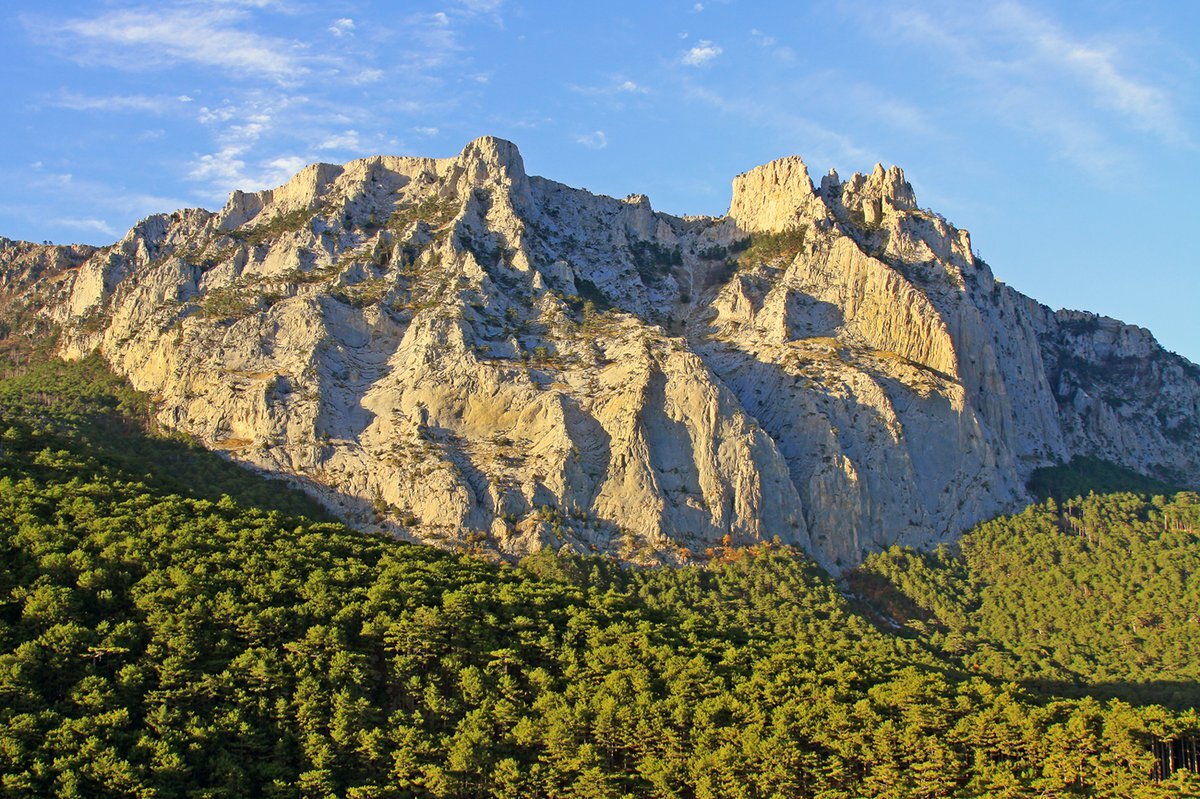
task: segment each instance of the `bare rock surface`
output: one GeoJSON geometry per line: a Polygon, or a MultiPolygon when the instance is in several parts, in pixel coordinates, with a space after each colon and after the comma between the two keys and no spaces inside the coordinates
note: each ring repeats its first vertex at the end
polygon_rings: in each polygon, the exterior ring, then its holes
{"type": "Polygon", "coordinates": [[[449,159],[373,157],[343,165],[315,164],[275,190],[234,194],[218,213],[193,209],[147,218],[110,248],[51,247],[0,240],[0,291],[30,303],[61,329],[61,353],[73,358],[97,351],[155,401],[159,420],[250,466],[295,480],[350,523],[426,542],[516,554],[563,545],[644,562],[684,562],[712,546],[778,539],[807,549],[834,571],[892,543],[929,546],[1028,501],[1024,483],[1033,469],[1086,453],[1187,485],[1200,485],[1200,368],[1160,348],[1146,330],[1082,312],[1052,311],[997,281],[972,251],[969,234],[921,208],[896,167],[842,180],[832,172],[815,188],[801,159],[784,158],[738,176],[728,217],[679,218],[655,212],[646,197],[608,198],[528,175],[514,144],[485,136],[449,159]]]}

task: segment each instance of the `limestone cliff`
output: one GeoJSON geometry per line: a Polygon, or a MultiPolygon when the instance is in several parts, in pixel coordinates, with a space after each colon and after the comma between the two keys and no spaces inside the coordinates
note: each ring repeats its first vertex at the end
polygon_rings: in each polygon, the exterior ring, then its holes
{"type": "Polygon", "coordinates": [[[28,244],[0,246],[1,287],[39,302],[42,316],[61,328],[61,353],[73,358],[96,350],[155,400],[159,419],[244,463],[300,482],[348,522],[420,540],[517,554],[563,544],[646,562],[682,561],[713,545],[779,539],[809,549],[830,568],[842,568],[891,543],[929,545],[1026,501],[1025,481],[1034,468],[1088,453],[1194,486],[1200,482],[1200,369],[1160,348],[1146,331],[1087,314],[1051,311],[998,282],[972,252],[969,235],[919,206],[897,167],[843,180],[831,172],[816,188],[797,157],[774,162],[738,176],[728,217],[683,219],[655,212],[642,195],[615,200],[528,175],[513,144],[483,137],[449,159],[379,157],[308,167],[276,190],[234,194],[218,213],[192,209],[144,219],[119,243],[97,250],[42,248],[37,269],[28,244]]]}

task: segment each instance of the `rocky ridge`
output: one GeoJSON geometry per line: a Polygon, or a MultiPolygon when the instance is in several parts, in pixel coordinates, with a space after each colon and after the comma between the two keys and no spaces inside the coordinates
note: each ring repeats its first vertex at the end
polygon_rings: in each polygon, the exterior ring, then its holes
{"type": "Polygon", "coordinates": [[[728,216],[681,218],[655,212],[644,196],[610,199],[527,174],[514,144],[485,136],[448,159],[381,157],[309,166],[277,190],[234,194],[218,213],[193,209],[147,218],[114,245],[94,250],[2,243],[0,285],[59,327],[61,353],[73,358],[97,351],[155,401],[159,420],[253,467],[294,479],[350,523],[426,542],[517,554],[562,544],[642,562],[679,562],[719,545],[778,539],[806,548],[834,571],[894,542],[925,547],[1026,502],[1025,481],[1033,469],[1086,453],[1187,485],[1200,485],[1200,368],[1160,348],[1147,331],[1088,313],[1050,310],[999,282],[973,253],[968,233],[920,207],[898,167],[841,180],[833,171],[815,186],[798,157],[772,162],[737,177],[728,216]]]}

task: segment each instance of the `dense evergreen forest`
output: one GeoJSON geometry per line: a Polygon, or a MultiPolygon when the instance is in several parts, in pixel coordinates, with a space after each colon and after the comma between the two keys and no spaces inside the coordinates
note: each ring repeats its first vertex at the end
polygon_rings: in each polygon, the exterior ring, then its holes
{"type": "Polygon", "coordinates": [[[778,546],[716,551],[711,562],[681,569],[635,570],[604,559],[542,553],[514,566],[407,544],[334,525],[303,495],[243,470],[179,438],[149,434],[145,402],[93,360],[75,364],[48,362],[0,384],[0,795],[25,797],[718,797],[1143,797],[1200,795],[1200,777],[1181,770],[1162,783],[1151,779],[1151,742],[1200,733],[1200,497],[1121,494],[1052,500],[973,530],[957,549],[925,554],[896,550],[874,557],[840,586],[801,554],[778,546]]]}

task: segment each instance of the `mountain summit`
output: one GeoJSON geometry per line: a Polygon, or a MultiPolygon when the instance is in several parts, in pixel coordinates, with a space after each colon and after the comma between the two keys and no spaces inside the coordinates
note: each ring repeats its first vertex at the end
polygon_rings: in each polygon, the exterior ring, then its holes
{"type": "Polygon", "coordinates": [[[737,176],[728,216],[679,218],[654,211],[645,196],[611,199],[527,174],[514,144],[484,136],[448,159],[381,157],[307,167],[279,189],[234,194],[219,213],[193,209],[147,218],[109,248],[58,248],[7,242],[0,249],[0,296],[59,329],[63,356],[99,353],[156,403],[158,421],[252,466],[297,481],[350,523],[426,542],[518,554],[561,545],[647,562],[679,562],[719,545],[778,539],[807,549],[834,571],[894,543],[924,546],[952,538],[979,520],[1023,507],[1032,470],[1089,454],[1183,485],[1200,486],[1200,368],[1160,348],[1147,331],[1088,313],[1051,310],[995,280],[988,265],[973,255],[969,234],[922,208],[898,167],[813,183],[801,159],[783,158],[737,176]]]}

